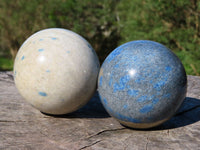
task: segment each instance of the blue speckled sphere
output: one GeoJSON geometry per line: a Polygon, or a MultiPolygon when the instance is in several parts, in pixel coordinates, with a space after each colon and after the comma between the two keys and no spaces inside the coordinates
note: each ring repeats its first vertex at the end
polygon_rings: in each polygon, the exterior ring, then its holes
{"type": "Polygon", "coordinates": [[[184,67],[179,59],[173,52],[163,45],[156,42],[145,40],[139,40],[126,43],[116,48],[105,60],[100,70],[98,81],[98,89],[101,101],[108,113],[119,121],[123,125],[134,128],[150,128],[161,124],[171,118],[181,105],[186,95],[187,85],[187,78],[184,67]]]}

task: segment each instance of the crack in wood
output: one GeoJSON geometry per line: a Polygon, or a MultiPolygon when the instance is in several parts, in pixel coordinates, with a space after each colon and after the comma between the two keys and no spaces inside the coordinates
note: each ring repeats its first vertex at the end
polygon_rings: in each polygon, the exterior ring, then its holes
{"type": "Polygon", "coordinates": [[[147,142],[145,146],[145,150],[148,150],[149,138],[149,133],[147,137],[147,142]]]}
{"type": "Polygon", "coordinates": [[[102,141],[103,140],[99,140],[91,144],[85,146],[79,149],[80,150],[82,150],[95,145],[96,144],[102,141]]]}
{"type": "Polygon", "coordinates": [[[14,83],[14,79],[12,74],[8,72],[7,71],[5,75],[4,71],[3,74],[1,71],[0,76],[0,81],[1,81],[9,83],[14,83]]]}
{"type": "Polygon", "coordinates": [[[128,150],[127,149],[129,145],[129,143],[127,143],[126,145],[127,140],[129,139],[133,136],[131,135],[127,137],[127,139],[126,137],[124,141],[126,141],[126,142],[124,142],[122,143],[126,146],[124,146],[124,150],[128,150]]]}
{"type": "Polygon", "coordinates": [[[2,122],[6,122],[10,123],[11,121],[11,123],[22,122],[28,122],[26,121],[18,121],[20,120],[16,121],[4,120],[0,120],[0,124],[2,122]]]}
{"type": "Polygon", "coordinates": [[[103,133],[108,132],[118,131],[123,130],[128,128],[122,127],[124,128],[111,129],[109,129],[103,130],[97,133],[86,138],[87,139],[89,139],[99,135],[103,133]]]}
{"type": "Polygon", "coordinates": [[[170,136],[170,132],[168,128],[167,132],[168,138],[170,136]]]}

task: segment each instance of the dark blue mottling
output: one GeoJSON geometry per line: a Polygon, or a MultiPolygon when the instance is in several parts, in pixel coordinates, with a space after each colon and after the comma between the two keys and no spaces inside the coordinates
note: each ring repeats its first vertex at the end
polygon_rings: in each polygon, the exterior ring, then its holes
{"type": "Polygon", "coordinates": [[[163,88],[161,87],[164,86],[166,82],[162,80],[162,81],[157,82],[154,86],[155,89],[159,91],[163,88]]]}
{"type": "Polygon", "coordinates": [[[184,99],[186,94],[187,83],[187,79],[184,67],[176,55],[167,48],[161,44],[151,41],[141,40],[139,41],[134,41],[126,43],[120,46],[113,51],[105,60],[102,65],[101,69],[103,70],[104,74],[102,75],[103,83],[101,77],[100,77],[98,81],[98,91],[100,95],[101,100],[109,114],[114,117],[120,120],[136,123],[149,123],[152,128],[151,123],[157,122],[168,118],[174,114],[184,99]],[[106,99],[106,103],[102,98],[102,97],[106,99]]]}
{"type": "MultiPolygon", "coordinates": [[[[104,98],[103,103],[106,109],[109,113],[110,114],[115,117],[119,119],[120,120],[126,121],[134,123],[140,123],[142,122],[138,119],[132,117],[126,116],[118,112],[114,112],[113,109],[110,108],[107,104],[106,98],[105,100],[104,98]],[[106,104],[105,102],[106,100],[106,104]]],[[[128,107],[125,106],[127,110],[128,107]]]]}
{"type": "Polygon", "coordinates": [[[103,76],[100,77],[99,86],[103,86],[102,85],[103,76]]]}
{"type": "Polygon", "coordinates": [[[113,81],[111,76],[110,78],[109,83],[109,87],[110,85],[111,87],[113,82],[111,81],[113,81]]]}
{"type": "Polygon", "coordinates": [[[155,98],[154,100],[153,98],[152,104],[154,105],[158,103],[159,102],[159,98],[155,98]]]}
{"type": "Polygon", "coordinates": [[[117,112],[116,111],[116,115],[119,120],[126,121],[134,123],[140,123],[142,122],[138,119],[131,117],[126,116],[121,114],[117,112]]]}
{"type": "Polygon", "coordinates": [[[162,96],[164,98],[170,98],[171,96],[171,94],[169,93],[162,96]]]}
{"type": "Polygon", "coordinates": [[[128,75],[121,77],[119,81],[119,83],[114,83],[113,90],[113,92],[115,92],[123,90],[126,88],[126,83],[130,80],[130,76],[128,75]]]}
{"type": "Polygon", "coordinates": [[[128,92],[128,95],[136,97],[138,95],[139,91],[137,90],[129,89],[131,90],[128,90],[127,94],[128,92]]]}
{"type": "Polygon", "coordinates": [[[124,50],[119,48],[117,49],[110,54],[106,59],[105,61],[109,62],[108,63],[113,60],[113,59],[119,55],[120,55],[121,51],[122,51],[124,50]]]}
{"type": "Polygon", "coordinates": [[[142,78],[135,79],[134,82],[139,84],[144,80],[146,79],[144,78],[140,77],[142,78]]]}
{"type": "Polygon", "coordinates": [[[146,113],[150,112],[153,108],[153,105],[151,104],[147,104],[149,105],[143,105],[145,106],[140,109],[140,113],[146,113]]]}
{"type": "Polygon", "coordinates": [[[167,66],[166,65],[165,70],[169,72],[170,71],[173,69],[169,66],[167,66]]]}
{"type": "Polygon", "coordinates": [[[119,68],[119,64],[117,64],[113,67],[115,68],[119,68]]]}
{"type": "Polygon", "coordinates": [[[93,49],[91,45],[89,44],[87,44],[90,49],[93,49]]]}
{"type": "Polygon", "coordinates": [[[143,95],[137,99],[137,102],[143,102],[147,101],[147,97],[148,98],[145,94],[145,96],[143,95]]]}
{"type": "Polygon", "coordinates": [[[105,105],[107,105],[107,101],[104,97],[103,101],[105,105]]]}

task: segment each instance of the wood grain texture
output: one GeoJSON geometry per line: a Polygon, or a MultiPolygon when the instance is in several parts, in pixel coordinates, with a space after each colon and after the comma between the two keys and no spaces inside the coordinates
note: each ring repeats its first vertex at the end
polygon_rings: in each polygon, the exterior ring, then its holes
{"type": "Polygon", "coordinates": [[[108,150],[112,149],[119,150],[165,150],[171,149],[178,150],[196,150],[200,149],[200,77],[194,76],[188,76],[188,90],[186,99],[180,109],[175,116],[161,126],[147,130],[137,130],[126,128],[121,125],[106,113],[100,102],[97,94],[93,97],[87,105],[75,112],[67,115],[57,116],[50,116],[41,113],[28,104],[18,93],[13,81],[12,72],[0,72],[0,149],[19,150],[63,150],[101,150],[103,149],[108,150]]]}

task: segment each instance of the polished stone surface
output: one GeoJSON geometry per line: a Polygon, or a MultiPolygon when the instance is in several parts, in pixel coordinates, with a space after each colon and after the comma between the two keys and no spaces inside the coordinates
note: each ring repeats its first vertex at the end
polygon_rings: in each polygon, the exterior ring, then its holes
{"type": "Polygon", "coordinates": [[[115,49],[105,60],[100,70],[98,82],[98,90],[103,104],[109,114],[126,126],[137,128],[148,128],[156,126],[164,122],[174,115],[174,114],[180,106],[185,97],[187,88],[187,79],[184,67],[176,55],[164,46],[156,42],[144,40],[139,40],[126,43],[115,49]]]}
{"type": "Polygon", "coordinates": [[[56,28],[51,28],[40,31],[34,34],[26,40],[19,50],[15,60],[14,67],[14,73],[15,83],[20,93],[30,104],[38,109],[43,112],[51,114],[62,114],[69,113],[76,110],[82,106],[87,103],[92,96],[96,89],[96,82],[99,70],[99,61],[97,56],[95,52],[91,46],[84,38],[77,34],[69,30],[62,29],[56,28]]]}

